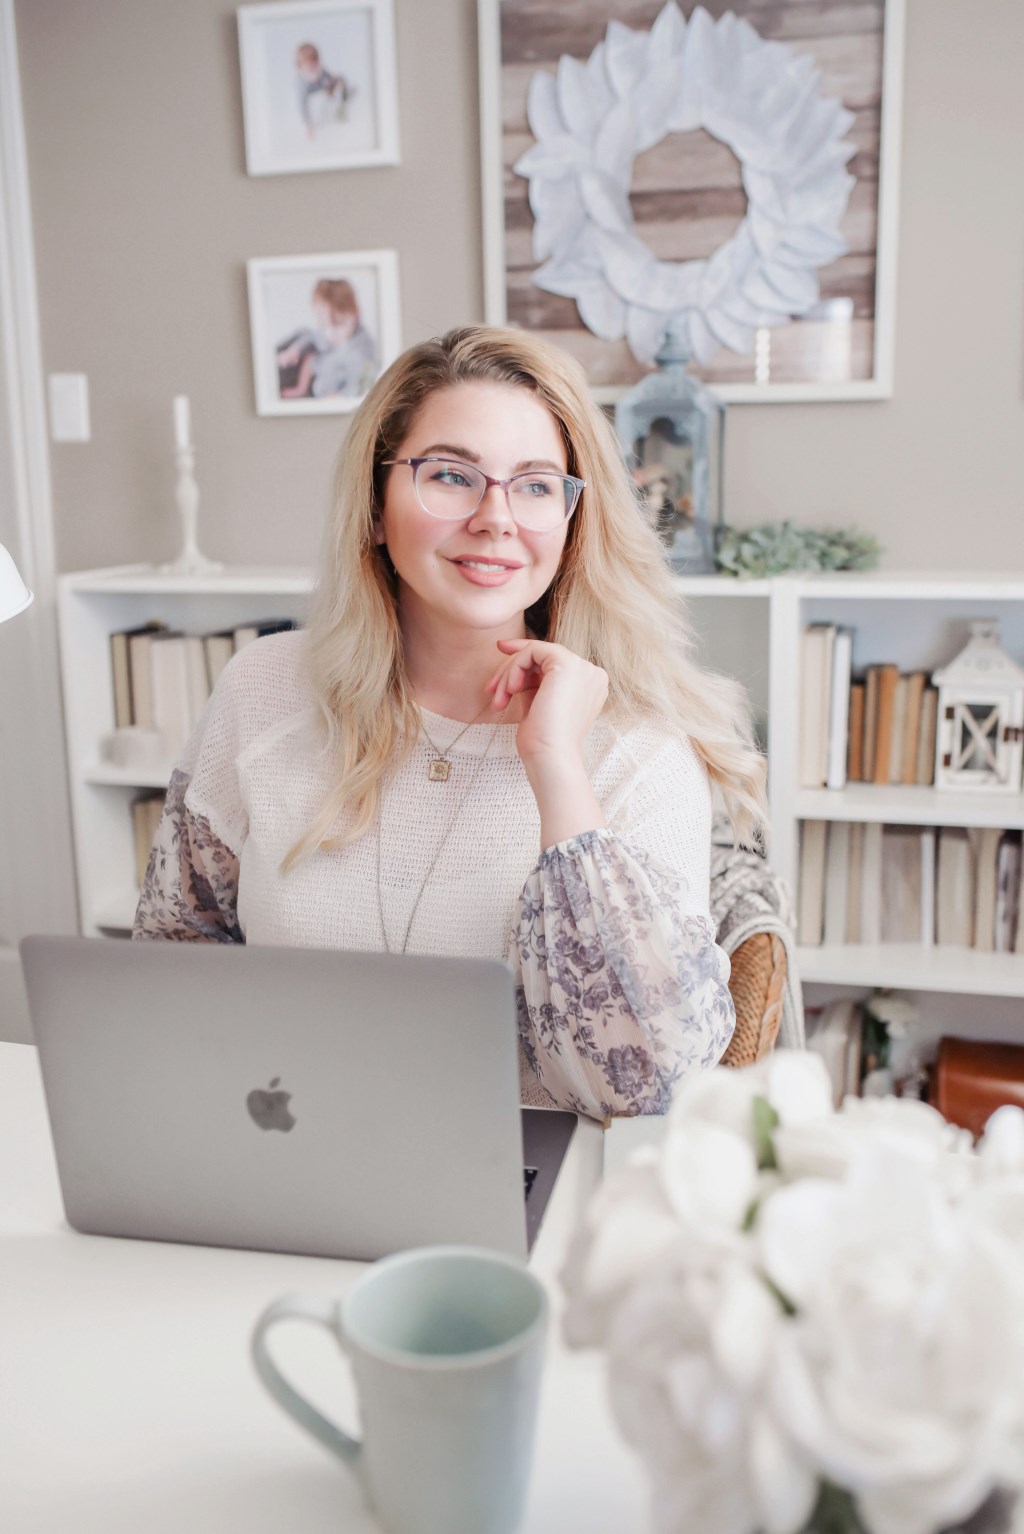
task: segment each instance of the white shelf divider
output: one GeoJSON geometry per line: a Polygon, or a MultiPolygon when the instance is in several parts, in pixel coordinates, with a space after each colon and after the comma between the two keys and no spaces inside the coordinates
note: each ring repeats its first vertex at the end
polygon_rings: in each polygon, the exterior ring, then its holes
{"type": "Polygon", "coordinates": [[[862,989],[878,987],[979,996],[1024,997],[1024,955],[984,952],[963,948],[896,944],[862,945],[853,944],[836,947],[803,947],[798,950],[798,964],[801,981],[853,986],[862,989]]]}
{"type": "Polygon", "coordinates": [[[1024,794],[944,791],[931,787],[852,783],[841,789],[800,789],[795,797],[795,811],[798,819],[934,826],[1024,828],[1024,794]]]}
{"type": "Polygon", "coordinates": [[[135,769],[103,763],[84,769],[83,780],[88,784],[144,789],[166,789],[170,780],[172,767],[149,769],[135,769]]]}

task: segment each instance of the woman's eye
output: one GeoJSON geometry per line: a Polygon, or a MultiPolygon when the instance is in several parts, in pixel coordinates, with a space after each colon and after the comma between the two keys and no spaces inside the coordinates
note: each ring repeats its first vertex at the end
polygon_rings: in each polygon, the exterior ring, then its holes
{"type": "Polygon", "coordinates": [[[549,480],[542,478],[530,479],[521,481],[519,487],[522,492],[534,498],[541,498],[552,494],[552,485],[549,480]]]}
{"type": "Polygon", "coordinates": [[[466,475],[456,468],[450,465],[446,465],[437,469],[431,476],[432,480],[443,485],[458,488],[463,488],[468,486],[470,482],[466,475]]]}

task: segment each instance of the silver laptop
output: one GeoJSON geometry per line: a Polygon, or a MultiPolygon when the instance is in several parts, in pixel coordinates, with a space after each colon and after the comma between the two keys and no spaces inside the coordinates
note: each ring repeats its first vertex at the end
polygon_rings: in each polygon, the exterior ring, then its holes
{"type": "Polygon", "coordinates": [[[512,972],[499,962],[283,948],[29,936],[20,947],[68,1223],[82,1232],[368,1260],[411,1246],[441,1242],[480,1244],[523,1257],[533,1243],[576,1124],[575,1114],[520,1108],[512,972]]]}

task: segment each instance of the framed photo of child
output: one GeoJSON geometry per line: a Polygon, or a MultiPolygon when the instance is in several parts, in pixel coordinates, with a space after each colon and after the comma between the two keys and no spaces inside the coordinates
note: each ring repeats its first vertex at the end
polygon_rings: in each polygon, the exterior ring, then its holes
{"type": "Polygon", "coordinates": [[[251,332],[257,414],[264,415],[325,414],[347,413],[355,409],[377,377],[400,352],[397,254],[390,249],[279,258],[253,258],[247,264],[251,332]]]}
{"type": "Polygon", "coordinates": [[[247,170],[252,176],[395,164],[400,160],[395,62],[393,0],[288,0],[284,3],[245,5],[238,9],[238,20],[247,170]]]}

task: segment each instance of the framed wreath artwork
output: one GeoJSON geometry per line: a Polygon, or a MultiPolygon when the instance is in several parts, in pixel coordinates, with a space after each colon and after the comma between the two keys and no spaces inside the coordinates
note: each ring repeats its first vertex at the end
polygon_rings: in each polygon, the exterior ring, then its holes
{"type": "Polygon", "coordinates": [[[582,0],[556,9],[543,0],[479,0],[487,318],[537,331],[569,350],[584,365],[598,398],[610,403],[647,373],[670,321],[686,336],[694,373],[727,400],[881,399],[891,395],[903,0],[852,0],[840,7],[816,0],[726,0],[695,6],[688,0],[582,0]]]}

